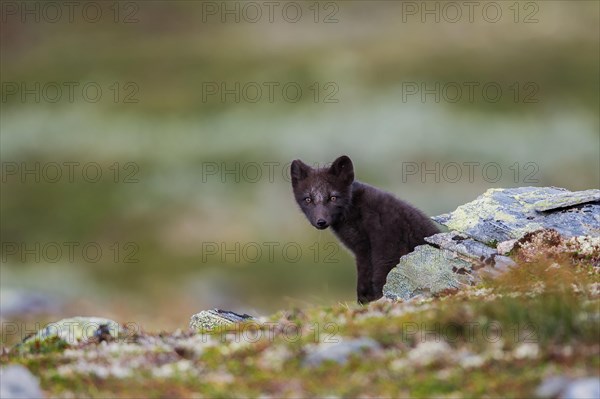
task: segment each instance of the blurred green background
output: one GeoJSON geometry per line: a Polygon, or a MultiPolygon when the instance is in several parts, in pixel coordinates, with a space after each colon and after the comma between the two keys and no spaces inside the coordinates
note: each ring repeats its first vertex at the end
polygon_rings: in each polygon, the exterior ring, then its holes
{"type": "Polygon", "coordinates": [[[185,327],[191,313],[215,307],[264,315],[280,308],[356,300],[354,260],[329,231],[319,232],[309,225],[293,201],[286,167],[297,157],[311,164],[324,164],[345,153],[353,159],[358,179],[391,191],[432,215],[448,212],[492,187],[550,185],[579,190],[600,186],[599,90],[599,2],[582,1],[477,3],[471,16],[461,2],[385,2],[371,1],[274,3],[272,16],[266,3],[155,1],[142,3],[116,2],[77,3],[71,20],[66,6],[58,2],[62,17],[42,3],[3,2],[1,49],[2,98],[0,155],[2,159],[1,220],[2,249],[1,282],[4,320],[24,316],[8,308],[34,294],[51,315],[91,314],[138,322],[148,330],[185,327]],[[222,94],[221,83],[235,94],[222,94]]]}

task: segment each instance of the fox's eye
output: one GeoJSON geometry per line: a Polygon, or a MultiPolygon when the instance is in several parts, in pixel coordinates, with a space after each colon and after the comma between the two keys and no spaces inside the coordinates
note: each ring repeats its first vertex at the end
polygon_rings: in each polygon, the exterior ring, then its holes
{"type": "Polygon", "coordinates": [[[337,197],[335,196],[331,196],[330,199],[330,201],[334,202],[335,200],[336,202],[337,197]]]}
{"type": "Polygon", "coordinates": [[[311,203],[311,201],[312,201],[310,197],[307,197],[304,199],[306,203],[311,203]]]}

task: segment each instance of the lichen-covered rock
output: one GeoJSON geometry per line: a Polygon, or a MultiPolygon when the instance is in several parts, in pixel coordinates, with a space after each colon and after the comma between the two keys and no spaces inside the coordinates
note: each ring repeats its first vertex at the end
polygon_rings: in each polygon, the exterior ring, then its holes
{"type": "Polygon", "coordinates": [[[434,235],[425,239],[431,245],[417,247],[414,252],[401,258],[399,263],[388,275],[383,296],[392,299],[409,299],[417,295],[428,295],[475,282],[482,276],[495,277],[517,264],[509,257],[505,256],[517,248],[521,254],[519,260],[532,258],[527,254],[539,252],[540,244],[528,245],[527,236],[536,237],[545,242],[552,235],[559,244],[551,245],[554,256],[557,252],[569,255],[575,260],[580,259],[593,265],[600,263],[600,190],[573,192],[564,189],[551,187],[523,187],[506,189],[491,189],[470,203],[460,206],[453,212],[432,218],[437,222],[447,226],[454,231],[434,235]]]}
{"type": "Polygon", "coordinates": [[[192,315],[189,325],[190,329],[201,332],[214,330],[219,327],[236,324],[242,322],[255,320],[252,316],[245,314],[238,314],[234,312],[216,309],[208,310],[202,311],[196,314],[192,315]]]}
{"type": "Polygon", "coordinates": [[[21,350],[27,349],[33,345],[57,340],[66,344],[71,345],[88,342],[95,340],[96,342],[104,340],[115,339],[124,331],[117,322],[109,319],[96,317],[74,317],[61,320],[47,325],[35,334],[25,339],[20,346],[21,350]]]}
{"type": "Polygon", "coordinates": [[[434,294],[449,289],[456,289],[465,284],[470,284],[475,281],[472,273],[472,264],[462,259],[449,250],[438,249],[428,245],[417,246],[414,252],[402,257],[399,264],[388,274],[386,283],[383,289],[383,294],[388,298],[396,300],[406,300],[421,294],[434,294]]]}
{"type": "Polygon", "coordinates": [[[546,187],[521,187],[505,189],[490,189],[475,200],[459,207],[453,212],[435,217],[435,221],[448,227],[466,234],[478,241],[494,246],[499,242],[521,238],[527,233],[542,229],[554,229],[565,237],[584,236],[588,235],[595,236],[600,235],[600,190],[590,190],[579,192],[571,192],[562,188],[546,187]]]}

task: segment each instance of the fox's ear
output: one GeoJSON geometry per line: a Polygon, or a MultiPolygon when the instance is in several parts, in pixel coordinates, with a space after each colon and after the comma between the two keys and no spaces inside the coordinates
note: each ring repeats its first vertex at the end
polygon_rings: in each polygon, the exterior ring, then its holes
{"type": "Polygon", "coordinates": [[[336,159],[332,164],[329,170],[329,173],[337,176],[340,181],[344,184],[349,185],[354,181],[354,174],[353,165],[351,160],[348,156],[344,155],[336,159]]]}
{"type": "Polygon", "coordinates": [[[292,184],[295,187],[299,181],[303,180],[309,175],[312,170],[312,168],[304,163],[300,160],[294,160],[291,164],[290,172],[291,176],[292,184]]]}

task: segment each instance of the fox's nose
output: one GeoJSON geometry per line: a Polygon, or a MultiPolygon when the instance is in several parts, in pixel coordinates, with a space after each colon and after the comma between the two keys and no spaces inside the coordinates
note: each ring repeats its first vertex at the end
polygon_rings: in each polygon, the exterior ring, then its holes
{"type": "Polygon", "coordinates": [[[324,227],[328,224],[327,223],[324,219],[318,219],[317,222],[317,226],[320,227],[324,227]]]}

